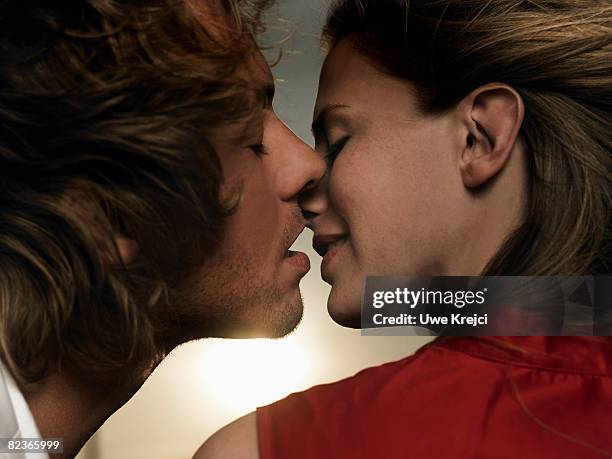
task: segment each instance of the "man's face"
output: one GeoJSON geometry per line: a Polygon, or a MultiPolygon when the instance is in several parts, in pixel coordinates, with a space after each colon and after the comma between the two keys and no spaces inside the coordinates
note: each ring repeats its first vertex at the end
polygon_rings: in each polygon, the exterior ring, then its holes
{"type": "Polygon", "coordinates": [[[273,81],[269,67],[259,51],[254,49],[252,57],[238,73],[253,88],[268,95],[265,110],[253,118],[220,129],[211,141],[219,156],[224,174],[222,193],[226,199],[239,192],[241,197],[236,212],[228,218],[220,245],[207,256],[204,265],[189,280],[185,304],[178,307],[188,307],[200,334],[228,337],[284,336],[295,328],[302,316],[302,301],[298,283],[310,268],[306,254],[287,251],[303,229],[305,222],[297,202],[301,193],[315,186],[325,172],[325,163],[316,153],[293,134],[277,117],[272,109],[273,81]]]}

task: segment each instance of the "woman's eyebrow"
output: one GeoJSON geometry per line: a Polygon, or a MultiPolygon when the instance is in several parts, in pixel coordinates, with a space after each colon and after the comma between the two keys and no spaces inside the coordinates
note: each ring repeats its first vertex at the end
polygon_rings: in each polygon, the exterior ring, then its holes
{"type": "Polygon", "coordinates": [[[312,123],[311,129],[312,133],[315,138],[319,138],[323,134],[325,121],[326,116],[331,112],[337,109],[344,108],[349,108],[349,105],[337,104],[332,104],[326,106],[321,110],[319,112],[312,123]]]}

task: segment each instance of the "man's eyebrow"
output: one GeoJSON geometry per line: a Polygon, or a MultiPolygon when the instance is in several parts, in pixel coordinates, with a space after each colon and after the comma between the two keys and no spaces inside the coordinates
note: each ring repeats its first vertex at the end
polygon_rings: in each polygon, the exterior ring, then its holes
{"type": "Polygon", "coordinates": [[[312,123],[311,130],[314,137],[317,138],[323,134],[325,121],[326,116],[332,111],[342,108],[348,108],[348,105],[338,104],[332,104],[324,107],[318,114],[312,123]]]}

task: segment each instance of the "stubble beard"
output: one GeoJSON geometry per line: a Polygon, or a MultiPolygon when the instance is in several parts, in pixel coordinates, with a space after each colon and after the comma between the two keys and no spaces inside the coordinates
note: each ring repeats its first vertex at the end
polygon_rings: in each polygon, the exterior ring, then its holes
{"type": "Polygon", "coordinates": [[[235,248],[200,270],[181,286],[176,305],[176,315],[180,323],[181,332],[188,340],[209,337],[236,338],[255,338],[259,337],[276,338],[284,336],[292,332],[300,322],[303,314],[303,303],[298,287],[283,294],[273,279],[265,279],[258,270],[260,264],[251,259],[246,259],[241,255],[246,252],[235,248]]]}

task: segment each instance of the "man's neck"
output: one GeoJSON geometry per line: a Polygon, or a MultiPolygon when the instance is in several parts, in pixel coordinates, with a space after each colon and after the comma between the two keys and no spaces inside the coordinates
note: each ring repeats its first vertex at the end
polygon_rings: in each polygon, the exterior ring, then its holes
{"type": "Polygon", "coordinates": [[[71,373],[63,372],[54,372],[36,384],[20,387],[31,411],[42,438],[61,438],[64,442],[63,454],[55,457],[62,459],[73,458],[89,439],[110,416],[129,400],[142,385],[150,372],[136,376],[127,373],[113,375],[113,379],[102,383],[86,378],[80,378],[71,373]]]}

